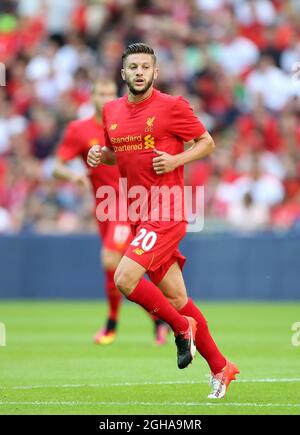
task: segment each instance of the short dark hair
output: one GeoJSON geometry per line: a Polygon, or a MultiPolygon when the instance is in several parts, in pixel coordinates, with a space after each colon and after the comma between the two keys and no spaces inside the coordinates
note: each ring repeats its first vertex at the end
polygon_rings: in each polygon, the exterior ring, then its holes
{"type": "Polygon", "coordinates": [[[144,43],[135,43],[128,45],[125,49],[122,56],[122,63],[124,64],[125,61],[127,57],[131,54],[137,54],[142,53],[149,54],[153,57],[154,63],[155,65],[156,61],[156,57],[154,51],[152,47],[144,43]]]}

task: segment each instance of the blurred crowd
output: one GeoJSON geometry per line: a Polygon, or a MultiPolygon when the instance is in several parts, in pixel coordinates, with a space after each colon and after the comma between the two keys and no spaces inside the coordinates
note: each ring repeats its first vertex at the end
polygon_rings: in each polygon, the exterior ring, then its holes
{"type": "MultiPolygon", "coordinates": [[[[120,95],[125,91],[119,72],[121,55],[125,45],[139,40],[150,44],[156,52],[161,73],[155,87],[174,95],[182,95],[190,101],[196,113],[213,136],[217,146],[214,156],[188,166],[185,171],[186,183],[193,186],[205,185],[205,229],[215,231],[226,228],[244,232],[300,229],[300,0],[18,0],[0,0],[0,113],[0,232],[76,233],[95,231],[92,193],[53,179],[53,156],[65,126],[70,120],[90,116],[93,110],[89,102],[90,80],[99,75],[112,76],[117,82],[120,95]],[[3,63],[6,68],[6,86],[3,80],[3,63]]],[[[76,161],[72,164],[79,171],[83,170],[81,163],[76,161]]]]}

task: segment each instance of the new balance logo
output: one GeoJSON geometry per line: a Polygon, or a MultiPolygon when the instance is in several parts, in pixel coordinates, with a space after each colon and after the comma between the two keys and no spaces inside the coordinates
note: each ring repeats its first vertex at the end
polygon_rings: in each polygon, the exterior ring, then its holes
{"type": "Polygon", "coordinates": [[[111,130],[116,130],[118,126],[118,124],[111,124],[110,129],[111,130]]]}

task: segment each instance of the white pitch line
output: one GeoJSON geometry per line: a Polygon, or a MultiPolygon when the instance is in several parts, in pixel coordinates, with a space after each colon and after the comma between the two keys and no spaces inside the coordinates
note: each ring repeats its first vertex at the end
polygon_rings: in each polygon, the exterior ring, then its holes
{"type": "MultiPolygon", "coordinates": [[[[29,390],[33,389],[54,388],[102,388],[134,386],[153,385],[177,385],[204,384],[208,384],[208,380],[191,381],[185,380],[187,381],[178,381],[140,382],[133,383],[127,382],[122,383],[102,384],[65,384],[53,385],[49,384],[41,385],[35,385],[13,386],[0,386],[0,390],[29,390]]],[[[296,382],[300,382],[300,378],[267,378],[263,379],[239,379],[235,382],[240,383],[279,383],[296,382]]]]}
{"type": "Polygon", "coordinates": [[[15,401],[11,402],[5,402],[0,402],[0,406],[4,405],[7,406],[18,406],[22,405],[35,406],[100,406],[204,406],[221,407],[223,406],[232,407],[286,407],[290,408],[299,407],[300,409],[300,404],[289,404],[267,403],[222,403],[200,402],[94,402],[64,401],[45,401],[19,402],[15,401]]]}

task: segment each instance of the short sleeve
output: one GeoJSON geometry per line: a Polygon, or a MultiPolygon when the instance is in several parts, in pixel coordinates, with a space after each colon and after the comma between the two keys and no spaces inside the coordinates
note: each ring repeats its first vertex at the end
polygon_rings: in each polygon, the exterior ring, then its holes
{"type": "Polygon", "coordinates": [[[78,133],[74,124],[70,123],[66,129],[62,139],[59,145],[56,153],[58,157],[66,161],[68,161],[80,156],[82,152],[82,148],[78,137],[78,133]]]}
{"type": "Polygon", "coordinates": [[[111,149],[113,149],[113,147],[110,140],[107,127],[106,113],[105,106],[104,106],[102,114],[103,121],[104,139],[105,146],[111,149]]]}
{"type": "Polygon", "coordinates": [[[184,141],[187,142],[193,139],[202,135],[207,130],[195,114],[193,110],[187,100],[182,97],[178,97],[176,102],[172,109],[171,113],[170,132],[171,134],[177,136],[184,141]]]}

